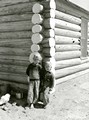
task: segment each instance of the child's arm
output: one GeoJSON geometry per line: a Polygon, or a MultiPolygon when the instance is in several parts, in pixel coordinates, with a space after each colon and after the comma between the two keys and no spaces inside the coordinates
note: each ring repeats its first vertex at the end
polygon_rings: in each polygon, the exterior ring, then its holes
{"type": "Polygon", "coordinates": [[[55,78],[53,74],[52,73],[51,82],[51,86],[49,90],[50,90],[50,94],[54,93],[55,91],[55,78]]]}

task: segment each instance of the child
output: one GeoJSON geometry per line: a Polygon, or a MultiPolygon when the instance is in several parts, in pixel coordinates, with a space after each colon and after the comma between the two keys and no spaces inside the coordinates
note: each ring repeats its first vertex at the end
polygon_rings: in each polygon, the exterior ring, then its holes
{"type": "Polygon", "coordinates": [[[45,68],[44,72],[44,76],[42,84],[41,82],[42,86],[43,98],[44,109],[45,107],[46,109],[46,107],[49,102],[49,95],[51,91],[52,93],[52,89],[53,90],[55,85],[54,84],[55,81],[53,73],[51,72],[52,66],[50,62],[46,62],[44,68],[45,68]]]}
{"type": "Polygon", "coordinates": [[[33,57],[33,63],[29,64],[28,68],[27,66],[26,74],[28,75],[29,81],[28,95],[27,100],[28,104],[30,108],[33,108],[35,103],[37,102],[39,96],[39,92],[40,80],[40,72],[42,68],[40,64],[41,60],[42,59],[40,55],[36,54],[38,55],[35,54],[33,57]]]}

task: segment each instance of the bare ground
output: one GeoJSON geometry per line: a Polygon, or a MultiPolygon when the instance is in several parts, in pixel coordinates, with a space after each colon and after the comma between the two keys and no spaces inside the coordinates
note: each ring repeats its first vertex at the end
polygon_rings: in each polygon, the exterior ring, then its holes
{"type": "Polygon", "coordinates": [[[56,92],[51,95],[50,98],[50,102],[47,108],[46,109],[40,108],[29,109],[28,107],[23,107],[23,106],[25,102],[24,100],[15,100],[11,103],[5,104],[7,105],[0,106],[0,120],[89,120],[89,81],[87,80],[71,80],[64,83],[62,83],[56,86],[56,92]]]}

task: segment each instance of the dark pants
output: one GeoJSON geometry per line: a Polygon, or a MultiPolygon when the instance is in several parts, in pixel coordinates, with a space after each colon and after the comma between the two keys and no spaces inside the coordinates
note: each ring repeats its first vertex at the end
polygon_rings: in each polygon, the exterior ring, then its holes
{"type": "Polygon", "coordinates": [[[49,91],[49,87],[47,87],[42,91],[40,93],[40,99],[43,103],[45,106],[49,103],[49,94],[50,96],[49,91]]]}
{"type": "Polygon", "coordinates": [[[34,80],[36,81],[30,81],[29,83],[28,94],[27,101],[29,105],[31,104],[35,104],[37,101],[39,97],[39,91],[40,81],[38,80],[34,80]]]}

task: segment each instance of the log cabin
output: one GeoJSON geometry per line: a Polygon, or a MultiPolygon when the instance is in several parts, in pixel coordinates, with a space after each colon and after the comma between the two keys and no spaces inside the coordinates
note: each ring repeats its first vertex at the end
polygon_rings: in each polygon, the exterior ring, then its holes
{"type": "Polygon", "coordinates": [[[56,84],[58,84],[64,82],[68,80],[77,79],[89,79],[89,12],[82,8],[66,0],[1,0],[0,3],[0,84],[4,83],[5,84],[9,84],[13,87],[17,89],[22,89],[26,90],[28,85],[27,81],[26,70],[27,66],[31,61],[32,63],[32,58],[35,53],[41,54],[44,60],[46,61],[50,61],[52,64],[52,70],[55,75],[55,80],[56,84]]]}

